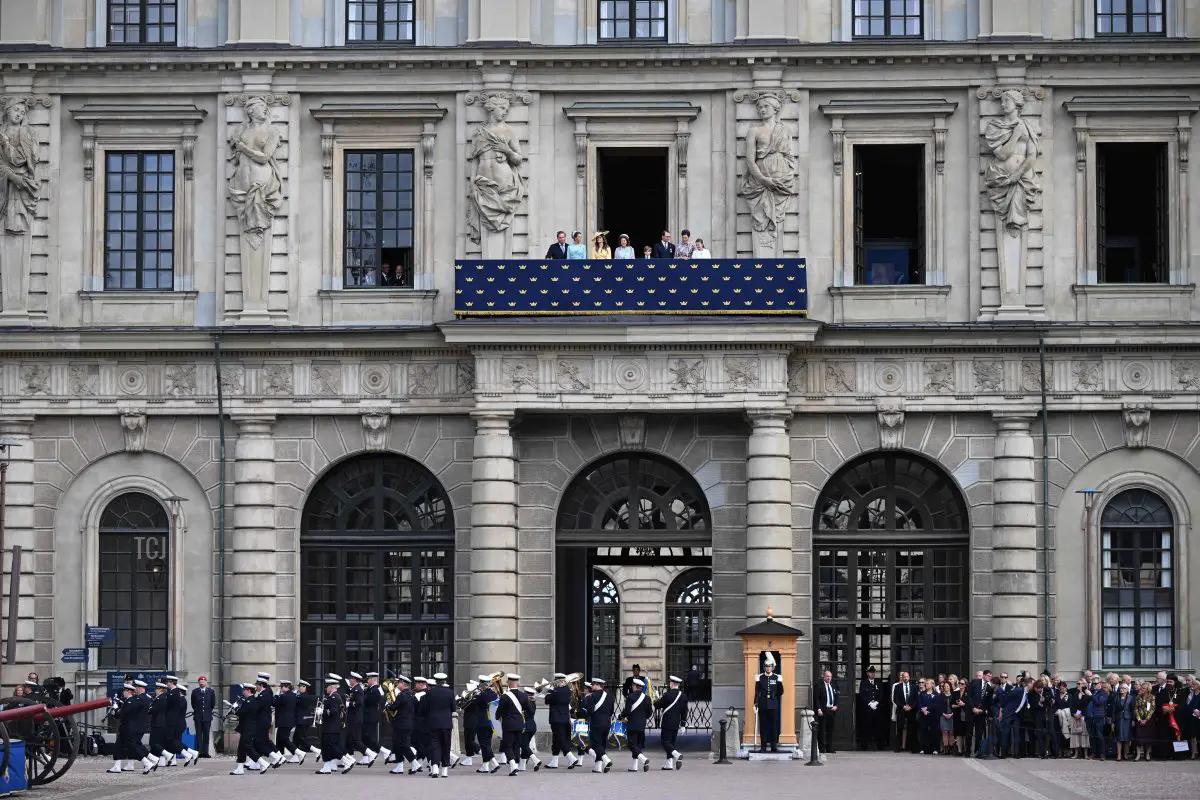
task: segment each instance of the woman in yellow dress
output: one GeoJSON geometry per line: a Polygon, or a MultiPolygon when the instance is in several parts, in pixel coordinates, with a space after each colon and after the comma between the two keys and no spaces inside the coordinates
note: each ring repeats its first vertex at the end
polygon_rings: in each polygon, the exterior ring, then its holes
{"type": "Polygon", "coordinates": [[[612,258],[612,253],[607,241],[607,237],[608,231],[594,232],[590,258],[594,260],[608,260],[612,258]]]}

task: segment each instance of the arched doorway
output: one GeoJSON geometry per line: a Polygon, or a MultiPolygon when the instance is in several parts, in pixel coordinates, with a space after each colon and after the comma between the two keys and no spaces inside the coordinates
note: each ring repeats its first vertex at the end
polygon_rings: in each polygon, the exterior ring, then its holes
{"type": "Polygon", "coordinates": [[[158,500],[143,492],[127,492],[116,497],[104,508],[99,521],[99,584],[98,625],[115,629],[115,639],[99,648],[98,665],[102,668],[169,669],[170,665],[170,524],[167,511],[158,500]]]}
{"type": "MultiPolygon", "coordinates": [[[[905,670],[914,678],[945,673],[965,674],[969,659],[969,522],[964,499],[948,474],[924,458],[903,452],[866,454],[843,466],[825,485],[814,511],[814,675],[830,670],[846,698],[854,697],[868,667],[875,666],[878,678],[888,686],[905,670]]],[[[834,736],[845,744],[852,738],[857,702],[838,713],[834,736]]],[[[871,721],[886,730],[886,718],[871,721]]]]}
{"type": "Polygon", "coordinates": [[[304,506],[301,533],[301,668],[303,675],[319,677],[331,671],[336,673],[379,671],[382,677],[450,672],[453,658],[453,597],[454,519],[448,496],[436,477],[419,463],[397,454],[362,456],[340,463],[321,479],[304,506]]]}
{"type": "MultiPolygon", "coordinates": [[[[593,612],[595,567],[610,565],[646,567],[711,567],[711,518],[707,501],[695,479],[679,466],[659,456],[637,452],[623,452],[599,459],[586,467],[567,487],[558,511],[556,531],[555,626],[557,668],[567,673],[596,665],[597,618],[593,612]]],[[[607,669],[621,670],[620,656],[646,638],[644,625],[636,632],[619,630],[618,635],[634,636],[633,642],[618,639],[617,658],[607,669]]],[[[622,674],[588,675],[620,684],[622,674]]],[[[664,675],[650,675],[656,681],[664,675]]]]}

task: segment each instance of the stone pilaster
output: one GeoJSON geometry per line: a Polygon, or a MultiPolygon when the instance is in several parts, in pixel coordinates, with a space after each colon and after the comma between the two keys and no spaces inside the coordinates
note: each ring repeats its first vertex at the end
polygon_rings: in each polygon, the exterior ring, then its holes
{"type": "Polygon", "coordinates": [[[1034,415],[1030,413],[995,413],[997,428],[994,461],[993,505],[994,517],[993,540],[993,669],[1015,671],[1036,667],[1039,661],[1038,635],[1037,522],[1034,442],[1029,428],[1034,415]]]}
{"type": "Polygon", "coordinates": [[[277,548],[275,518],[275,446],[273,437],[274,415],[234,416],[237,429],[233,475],[233,522],[227,587],[229,623],[228,627],[230,680],[235,682],[252,678],[260,669],[275,673],[278,639],[276,597],[277,548]]]}
{"type": "MultiPolygon", "coordinates": [[[[0,439],[14,442],[0,457],[0,461],[7,458],[4,507],[3,569],[0,573],[4,595],[7,599],[0,611],[0,624],[6,624],[9,606],[14,600],[8,595],[12,561],[10,555],[15,544],[23,549],[20,595],[27,598],[24,603],[19,603],[18,633],[14,664],[3,666],[2,681],[8,685],[23,680],[31,667],[55,668],[52,659],[53,594],[34,599],[36,575],[34,520],[34,446],[32,435],[34,419],[30,417],[0,417],[0,439]],[[45,612],[40,618],[36,610],[45,612]]],[[[7,626],[0,640],[0,653],[7,647],[7,626]]]]}
{"type": "Polygon", "coordinates": [[[468,43],[491,43],[495,42],[512,43],[518,42],[529,43],[531,39],[530,22],[530,0],[468,0],[468,43]]]}
{"type": "Polygon", "coordinates": [[[513,416],[510,412],[478,412],[473,415],[476,421],[472,469],[471,604],[470,634],[474,672],[498,669],[511,670],[518,666],[517,637],[517,490],[513,439],[511,428],[513,416]]]}
{"type": "Polygon", "coordinates": [[[8,45],[50,45],[50,22],[51,0],[21,0],[17,2],[8,2],[0,3],[0,43],[8,45]]]}
{"type": "Polygon", "coordinates": [[[291,4],[290,0],[229,0],[229,38],[226,44],[290,44],[291,4]]]}
{"type": "Polygon", "coordinates": [[[766,616],[769,606],[775,618],[786,622],[792,619],[792,572],[791,477],[790,443],[786,426],[791,412],[773,409],[747,412],[752,427],[748,443],[746,557],[746,615],[748,620],[757,621],[766,616]]]}

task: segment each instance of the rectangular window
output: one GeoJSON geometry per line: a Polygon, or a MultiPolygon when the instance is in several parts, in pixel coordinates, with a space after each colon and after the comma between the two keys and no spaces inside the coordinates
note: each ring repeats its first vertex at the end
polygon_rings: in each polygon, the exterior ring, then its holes
{"type": "Polygon", "coordinates": [[[1165,19],[1164,0],[1096,0],[1096,35],[1134,36],[1143,35],[1159,36],[1165,35],[1165,19]]]}
{"type": "Polygon", "coordinates": [[[923,38],[923,0],[854,0],[854,38],[923,38]]]}
{"type": "Polygon", "coordinates": [[[108,0],[108,45],[175,45],[177,40],[177,16],[176,0],[108,0]]]}
{"type": "Polygon", "coordinates": [[[140,152],[110,152],[106,154],[105,217],[105,289],[110,290],[172,290],[174,269],[175,157],[173,152],[140,152]]]}
{"type": "Polygon", "coordinates": [[[1097,193],[1097,275],[1100,283],[1166,283],[1170,276],[1167,143],[1123,143],[1096,143],[1097,193]]]}
{"type": "Polygon", "coordinates": [[[849,619],[849,552],[845,550],[821,550],[818,555],[817,592],[818,596],[818,617],[825,619],[849,619]]]}
{"type": "Polygon", "coordinates": [[[1109,666],[1140,667],[1168,666],[1174,663],[1173,632],[1174,583],[1173,579],[1172,534],[1168,531],[1128,529],[1110,529],[1102,531],[1102,630],[1104,663],[1109,666]]]}
{"type": "Polygon", "coordinates": [[[640,40],[651,39],[666,40],[667,6],[666,0],[599,0],[599,39],[603,41],[622,40],[640,40]]]}
{"type": "Polygon", "coordinates": [[[898,145],[855,145],[854,150],[854,215],[855,285],[904,285],[925,283],[925,157],[923,144],[898,145]]]}
{"type": "Polygon", "coordinates": [[[413,186],[414,152],[410,150],[346,151],[344,179],[344,287],[350,289],[368,289],[382,287],[413,288],[414,191],[413,186]]]}
{"type": "Polygon", "coordinates": [[[368,43],[373,42],[411,44],[415,42],[415,25],[414,12],[415,0],[347,0],[347,42],[356,43],[368,43]]]}
{"type": "Polygon", "coordinates": [[[168,669],[168,617],[169,609],[166,537],[161,535],[154,560],[144,556],[147,537],[128,533],[102,533],[100,537],[99,592],[99,625],[115,628],[116,640],[99,649],[98,660],[101,668],[137,667],[144,669],[168,669]]]}

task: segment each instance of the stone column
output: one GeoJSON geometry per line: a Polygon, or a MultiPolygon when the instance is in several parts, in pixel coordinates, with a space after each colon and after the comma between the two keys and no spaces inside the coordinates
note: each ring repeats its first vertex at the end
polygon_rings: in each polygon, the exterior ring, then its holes
{"type": "Polygon", "coordinates": [[[1035,490],[1035,449],[1030,427],[1034,414],[998,412],[994,414],[997,425],[994,462],[993,505],[993,669],[1013,671],[1034,667],[1039,663],[1038,622],[1037,512],[1035,490]]]}
{"type": "Polygon", "coordinates": [[[517,492],[511,412],[475,412],[476,426],[472,469],[471,556],[471,610],[470,633],[472,652],[473,672],[515,669],[519,663],[517,643],[517,492]]]}
{"type": "Polygon", "coordinates": [[[234,455],[233,520],[227,585],[229,624],[227,628],[229,647],[230,680],[234,682],[251,678],[260,670],[276,672],[276,642],[278,638],[276,596],[277,549],[275,517],[275,448],[273,436],[274,415],[234,416],[237,433],[234,455]]]}
{"type": "MultiPolygon", "coordinates": [[[[0,417],[0,438],[15,442],[0,457],[0,462],[7,458],[4,507],[3,567],[0,571],[0,578],[7,601],[0,609],[0,620],[7,620],[8,610],[14,599],[8,595],[12,561],[10,555],[15,544],[23,549],[20,595],[30,597],[26,602],[31,613],[38,604],[32,597],[35,588],[34,477],[34,444],[32,438],[34,418],[30,417],[0,417]]],[[[22,620],[19,613],[18,640],[15,649],[15,663],[4,666],[0,678],[7,686],[24,680],[32,664],[44,669],[59,669],[52,660],[52,632],[48,637],[50,641],[33,641],[44,637],[37,636],[37,626],[28,613],[22,620]]],[[[7,647],[7,626],[1,642],[0,647],[7,647]]],[[[44,622],[52,623],[54,613],[50,611],[44,622]]],[[[52,590],[46,599],[53,604],[52,590]]],[[[23,606],[17,599],[17,608],[23,606]]]]}
{"type": "Polygon", "coordinates": [[[749,411],[747,415],[751,424],[748,446],[747,481],[746,576],[746,615],[749,622],[764,619],[770,606],[775,619],[786,622],[791,620],[793,607],[790,443],[787,428],[790,412],[779,409],[749,411]]]}

